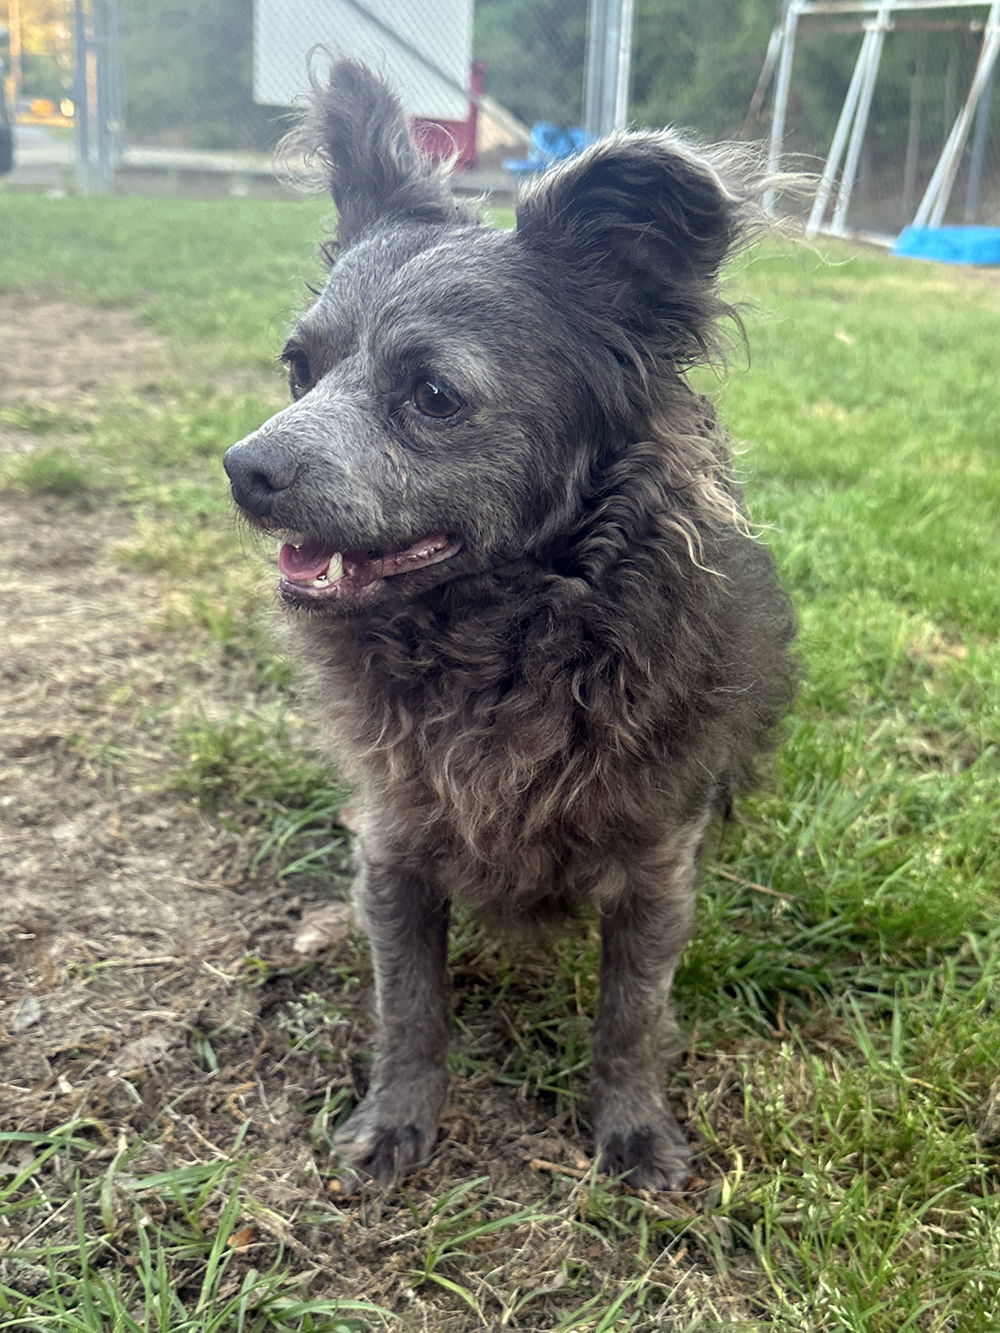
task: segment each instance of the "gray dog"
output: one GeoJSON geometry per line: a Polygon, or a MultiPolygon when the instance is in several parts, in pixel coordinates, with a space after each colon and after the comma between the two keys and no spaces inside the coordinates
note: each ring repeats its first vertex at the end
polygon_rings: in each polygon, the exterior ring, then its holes
{"type": "Polygon", "coordinates": [[[448,918],[451,899],[518,924],[592,907],[602,929],[601,993],[593,1040],[592,1116],[600,1167],[642,1188],[677,1188],[689,1174],[690,1150],[664,1099],[662,1064],[673,972],[692,927],[698,855],[709,823],[745,784],[793,694],[792,617],[766,548],[749,533],[724,431],[684,373],[713,353],[719,317],[733,313],[718,294],[719,267],[749,229],[757,185],[664,131],[617,135],[542,176],[518,203],[516,230],[496,231],[450,195],[441,172],[413,146],[396,97],[364,68],[344,61],[318,93],[306,133],[325,165],[340,219],[330,274],[317,300],[293,328],[284,350],[293,402],[225,455],[235,503],[254,526],[280,535],[280,593],[314,675],[329,743],[360,791],[358,903],[372,946],[377,994],[377,1052],[367,1096],[335,1136],[344,1158],[383,1182],[428,1156],[446,1091],[448,918]]]}

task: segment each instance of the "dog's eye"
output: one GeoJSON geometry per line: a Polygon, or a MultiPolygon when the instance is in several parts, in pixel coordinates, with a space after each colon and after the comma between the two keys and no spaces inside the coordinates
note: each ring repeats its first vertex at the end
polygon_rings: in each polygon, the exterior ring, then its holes
{"type": "Polygon", "coordinates": [[[312,387],[313,382],[310,364],[308,356],[300,349],[288,347],[282,354],[282,359],[288,370],[289,386],[293,398],[299,398],[312,387]]]}
{"type": "Polygon", "coordinates": [[[415,385],[412,396],[412,401],[417,410],[424,416],[440,419],[455,416],[465,405],[456,392],[446,381],[426,378],[421,380],[415,385]]]}

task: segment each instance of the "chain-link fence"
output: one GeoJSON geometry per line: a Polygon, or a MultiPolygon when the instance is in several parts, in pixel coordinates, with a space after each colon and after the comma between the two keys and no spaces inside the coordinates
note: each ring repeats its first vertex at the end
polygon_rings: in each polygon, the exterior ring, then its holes
{"type": "Polygon", "coordinates": [[[67,105],[90,143],[120,140],[127,161],[138,150],[268,154],[289,125],[289,109],[308,87],[311,50],[317,47],[365,60],[395,84],[429,148],[458,153],[459,167],[501,170],[504,161],[526,158],[532,151],[531,128],[540,121],[569,129],[582,123],[588,0],[265,0],[173,0],[169,7],[140,0],[0,0],[0,21],[10,32],[6,77],[7,97],[21,121],[62,128],[58,107],[67,105]],[[96,106],[100,82],[121,90],[120,107],[96,106]]]}
{"type": "Polygon", "coordinates": [[[516,115],[502,107],[486,91],[486,64],[474,56],[473,0],[378,0],[256,0],[254,11],[253,94],[255,102],[275,109],[295,105],[311,78],[320,78],[331,57],[348,55],[379,71],[397,89],[416,135],[430,152],[454,157],[459,171],[475,167],[496,152],[513,152],[530,142],[529,130],[516,115]]]}
{"type": "MultiPolygon", "coordinates": [[[[194,162],[240,165],[266,179],[271,149],[289,124],[289,106],[308,85],[310,53],[316,47],[357,57],[381,70],[399,89],[417,132],[431,150],[455,155],[474,188],[513,185],[517,172],[581,143],[594,118],[595,74],[631,59],[618,115],[636,125],[680,124],[707,138],[768,138],[779,110],[781,148],[818,176],[831,159],[820,224],[843,230],[894,234],[918,212],[975,79],[991,24],[1000,23],[1000,5],[983,0],[886,0],[717,0],[697,5],[688,0],[171,0],[169,7],[142,0],[0,0],[0,21],[9,27],[7,93],[22,121],[40,101],[70,109],[87,152],[105,154],[85,185],[105,185],[107,159],[125,145],[125,165],[194,162]],[[794,49],[782,74],[788,22],[795,19],[794,49]]],[[[1000,223],[1000,97],[991,97],[995,67],[984,83],[966,133],[952,155],[944,221],[1000,223]]]]}

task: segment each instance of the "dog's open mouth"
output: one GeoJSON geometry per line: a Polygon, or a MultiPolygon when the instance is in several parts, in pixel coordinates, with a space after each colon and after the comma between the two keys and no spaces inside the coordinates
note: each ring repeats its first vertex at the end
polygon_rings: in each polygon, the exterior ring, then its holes
{"type": "Polygon", "coordinates": [[[279,550],[280,591],[287,600],[298,601],[353,600],[364,596],[385,580],[409,573],[447,560],[458,552],[461,543],[447,534],[437,533],[428,535],[402,550],[385,552],[355,550],[340,552],[333,549],[321,539],[307,538],[297,543],[287,542],[279,550]]]}

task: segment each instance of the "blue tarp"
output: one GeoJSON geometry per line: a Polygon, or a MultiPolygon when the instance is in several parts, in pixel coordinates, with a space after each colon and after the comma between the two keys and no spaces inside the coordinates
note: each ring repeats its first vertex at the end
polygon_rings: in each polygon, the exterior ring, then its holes
{"type": "Polygon", "coordinates": [[[981,265],[1000,265],[1000,227],[969,226],[916,227],[911,225],[901,232],[892,250],[895,255],[956,264],[981,265]]]}
{"type": "Polygon", "coordinates": [[[564,160],[580,152],[591,140],[584,130],[578,127],[567,128],[539,121],[531,129],[532,147],[527,158],[522,160],[505,160],[503,164],[507,170],[516,173],[527,173],[540,171],[555,162],[564,160]]]}

